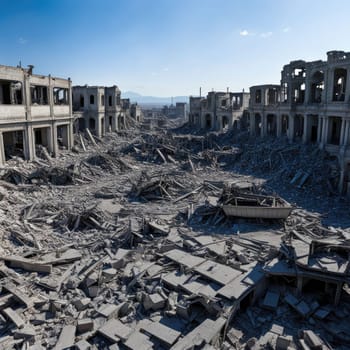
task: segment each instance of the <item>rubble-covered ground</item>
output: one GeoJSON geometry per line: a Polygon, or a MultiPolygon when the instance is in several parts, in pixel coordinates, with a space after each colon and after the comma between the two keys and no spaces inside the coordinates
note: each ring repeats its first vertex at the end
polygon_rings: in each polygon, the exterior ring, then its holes
{"type": "Polygon", "coordinates": [[[135,130],[109,135],[95,143],[88,137],[77,137],[74,152],[64,152],[57,158],[50,158],[47,153],[30,164],[16,157],[8,162],[9,166],[0,172],[0,198],[1,238],[0,349],[244,349],[279,348],[350,349],[349,327],[350,301],[347,285],[343,288],[339,305],[334,306],[334,289],[306,283],[302,294],[298,293],[295,277],[313,240],[333,239],[325,251],[317,251],[315,266],[322,272],[348,273],[348,256],[335,254],[330,246],[347,247],[350,237],[348,200],[335,194],[337,167],[333,160],[316,148],[265,141],[259,144],[246,141],[243,134],[230,143],[230,137],[184,135],[160,130],[146,133],[135,130]],[[299,206],[285,222],[233,219],[225,216],[218,202],[226,181],[253,184],[264,192],[274,191],[299,206]],[[280,275],[275,271],[279,263],[286,267],[280,275]]]}

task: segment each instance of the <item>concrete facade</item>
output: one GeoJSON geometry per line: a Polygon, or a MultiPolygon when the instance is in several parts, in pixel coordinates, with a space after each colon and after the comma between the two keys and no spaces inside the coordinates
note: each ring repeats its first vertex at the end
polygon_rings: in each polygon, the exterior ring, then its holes
{"type": "Polygon", "coordinates": [[[95,86],[73,86],[73,104],[74,116],[78,121],[80,130],[88,128],[99,137],[103,136],[107,132],[117,131],[121,128],[120,124],[124,117],[122,108],[120,95],[121,95],[120,89],[116,86],[109,87],[95,86]]]}
{"type": "Polygon", "coordinates": [[[0,65],[0,164],[4,165],[5,161],[15,154],[27,160],[33,160],[36,155],[37,146],[42,145],[53,155],[58,155],[60,147],[71,149],[73,142],[73,125],[71,91],[71,79],[63,79],[50,76],[45,76],[33,74],[33,65],[28,68],[4,66],[0,65]]]}
{"type": "Polygon", "coordinates": [[[189,124],[198,129],[225,131],[233,129],[239,129],[243,118],[247,113],[249,105],[249,93],[239,92],[217,92],[213,91],[208,93],[205,98],[199,97],[190,97],[189,124]]]}
{"type": "Polygon", "coordinates": [[[339,191],[349,193],[350,187],[350,97],[350,53],[342,51],[329,51],[327,55],[327,61],[317,60],[319,61],[306,62],[302,60],[293,61],[283,67],[280,85],[261,85],[250,87],[250,93],[251,97],[249,106],[250,120],[250,133],[254,136],[273,136],[277,137],[286,136],[291,142],[316,143],[338,159],[340,164],[341,174],[339,191]]]}

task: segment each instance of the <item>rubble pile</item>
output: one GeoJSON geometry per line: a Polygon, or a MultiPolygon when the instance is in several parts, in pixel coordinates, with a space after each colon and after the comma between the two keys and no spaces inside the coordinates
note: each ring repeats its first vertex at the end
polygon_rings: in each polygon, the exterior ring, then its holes
{"type": "Polygon", "coordinates": [[[234,169],[240,173],[256,174],[257,176],[268,175],[270,181],[281,185],[292,186],[296,189],[304,189],[318,194],[322,193],[324,196],[326,188],[328,194],[335,194],[337,191],[339,172],[337,160],[333,158],[326,152],[322,150],[316,145],[291,144],[274,139],[274,140],[255,141],[250,143],[241,144],[239,157],[237,161],[234,165],[234,169]]]}
{"type": "MultiPolygon", "coordinates": [[[[31,164],[17,162],[1,174],[0,189],[1,246],[0,251],[0,349],[199,349],[254,349],[263,348],[346,349],[349,342],[347,330],[350,311],[348,255],[349,230],[324,226],[320,215],[297,208],[284,220],[275,225],[259,220],[254,228],[242,218],[228,217],[223,209],[223,199],[234,204],[225,187],[228,180],[240,189],[250,187],[262,195],[263,180],[222,170],[219,162],[215,163],[216,154],[202,147],[202,139],[191,140],[190,136],[174,135],[165,138],[165,133],[149,136],[136,131],[124,131],[124,135],[110,134],[104,140],[77,138],[77,153],[66,152],[58,158],[44,158],[31,164]]],[[[259,200],[261,207],[272,203],[259,200]]],[[[220,148],[220,152],[236,152],[220,148]]],[[[248,158],[242,153],[240,162],[248,158]]]]}

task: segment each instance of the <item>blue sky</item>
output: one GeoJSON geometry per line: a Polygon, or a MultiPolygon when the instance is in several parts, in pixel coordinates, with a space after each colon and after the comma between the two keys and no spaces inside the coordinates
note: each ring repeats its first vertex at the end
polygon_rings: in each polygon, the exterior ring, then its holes
{"type": "Polygon", "coordinates": [[[279,83],[282,66],[292,60],[301,59],[309,60],[326,59],[326,52],[332,50],[350,51],[350,1],[344,0],[120,0],[0,0],[0,64],[16,66],[20,60],[23,66],[33,64],[36,73],[71,78],[74,84],[118,85],[122,91],[133,91],[146,95],[162,96],[197,95],[201,85],[203,94],[212,89],[225,91],[227,86],[232,91],[248,90],[250,86],[262,83],[279,83]]]}

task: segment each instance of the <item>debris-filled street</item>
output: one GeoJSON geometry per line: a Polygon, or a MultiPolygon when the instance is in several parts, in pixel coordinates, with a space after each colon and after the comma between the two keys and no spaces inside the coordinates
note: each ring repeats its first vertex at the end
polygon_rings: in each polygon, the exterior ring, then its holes
{"type": "Polygon", "coordinates": [[[341,217],[346,207],[332,198],[331,174],[327,174],[328,192],[322,195],[322,183],[316,183],[312,173],[320,170],[312,165],[298,169],[293,164],[299,146],[286,145],[295,155],[288,160],[289,153],[268,145],[259,148],[264,157],[254,153],[248,144],[226,149],[212,138],[156,130],[147,133],[134,129],[97,138],[86,132],[75,136],[74,152],[64,152],[55,159],[43,150],[41,157],[30,163],[14,157],[2,171],[0,186],[1,244],[0,345],[1,349],[232,349],[348,349],[350,345],[349,329],[350,325],[349,270],[350,231],[341,217]],[[321,204],[311,212],[310,205],[322,200],[338,204],[333,213],[317,212],[321,204]],[[328,225],[326,215],[340,220],[342,228],[328,225]],[[280,179],[264,176],[261,161],[274,174],[280,179]],[[310,203],[307,211],[302,205],[302,198],[310,203]]]}

